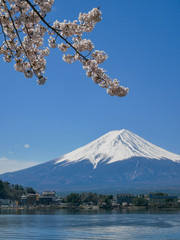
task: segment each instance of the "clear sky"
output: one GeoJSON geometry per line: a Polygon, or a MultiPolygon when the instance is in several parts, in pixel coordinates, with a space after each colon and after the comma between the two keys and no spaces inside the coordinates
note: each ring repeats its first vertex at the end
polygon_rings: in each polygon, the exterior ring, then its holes
{"type": "Polygon", "coordinates": [[[112,130],[127,129],[158,146],[175,153],[180,154],[180,37],[180,0],[174,0],[96,0],[86,1],[80,0],[70,1],[55,0],[51,14],[47,18],[48,22],[53,22],[57,19],[61,21],[77,19],[79,12],[87,12],[98,5],[103,13],[101,22],[97,24],[94,31],[86,36],[92,40],[97,50],[105,50],[109,56],[108,60],[102,66],[112,78],[118,78],[123,86],[129,87],[130,91],[126,97],[122,98],[108,96],[105,90],[94,84],[91,79],[87,78],[81,64],[75,63],[70,65],[62,61],[62,54],[57,50],[52,50],[50,56],[47,57],[47,66],[46,75],[49,81],[43,86],[38,86],[35,79],[25,79],[22,73],[15,72],[13,64],[3,62],[2,55],[0,58],[0,173],[23,168],[51,160],[82,146],[112,130]]]}

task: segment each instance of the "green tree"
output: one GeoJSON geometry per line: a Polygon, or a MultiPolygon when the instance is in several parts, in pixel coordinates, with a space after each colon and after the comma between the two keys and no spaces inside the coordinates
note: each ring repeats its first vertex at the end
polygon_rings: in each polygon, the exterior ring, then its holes
{"type": "Polygon", "coordinates": [[[133,200],[133,205],[138,206],[147,206],[148,204],[148,200],[144,198],[136,196],[133,200]]]}
{"type": "Polygon", "coordinates": [[[73,205],[80,205],[82,203],[80,194],[76,193],[70,193],[72,194],[68,195],[66,199],[67,203],[69,203],[73,205]]]}
{"type": "Polygon", "coordinates": [[[7,195],[7,193],[6,193],[4,184],[0,179],[0,198],[5,199],[7,195]]]}
{"type": "Polygon", "coordinates": [[[90,192],[85,199],[85,201],[86,203],[91,202],[95,204],[97,204],[99,199],[98,195],[99,194],[95,193],[90,192]]]}
{"type": "Polygon", "coordinates": [[[3,182],[1,179],[0,182],[0,198],[5,199],[18,200],[18,201],[20,200],[22,195],[25,194],[24,188],[20,185],[17,184],[13,185],[15,184],[11,184],[8,182],[3,182]]]}
{"type": "Polygon", "coordinates": [[[31,187],[26,187],[25,189],[27,193],[35,194],[37,192],[31,187]]]}
{"type": "Polygon", "coordinates": [[[158,192],[154,193],[156,192],[152,192],[148,195],[157,196],[168,196],[168,194],[166,193],[158,192]]]}

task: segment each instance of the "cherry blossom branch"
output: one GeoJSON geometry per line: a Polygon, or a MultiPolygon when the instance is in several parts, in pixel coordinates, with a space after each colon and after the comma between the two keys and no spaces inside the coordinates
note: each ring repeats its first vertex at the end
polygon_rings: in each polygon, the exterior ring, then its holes
{"type": "Polygon", "coordinates": [[[41,15],[37,9],[33,6],[29,0],[25,0],[31,7],[34,11],[39,17],[46,26],[47,24],[48,28],[49,28],[53,31],[62,39],[72,48],[86,61],[89,60],[79,52],[69,41],[60,34],[59,33],[56,29],[49,24],[41,15]]]}
{"type": "MultiPolygon", "coordinates": [[[[10,51],[12,52],[12,51],[8,45],[7,38],[3,28],[3,26],[0,20],[0,23],[3,35],[4,35],[4,39],[7,46],[10,51]]],[[[2,44],[1,48],[3,46],[2,44]]]]}
{"type": "Polygon", "coordinates": [[[63,22],[55,21],[52,25],[45,20],[46,14],[51,11],[51,8],[54,0],[33,0],[33,5],[30,0],[0,0],[0,21],[5,41],[5,44],[0,47],[0,54],[4,55],[3,59],[7,62],[11,62],[11,58],[13,55],[16,62],[14,66],[16,70],[24,73],[25,77],[30,78],[35,74],[38,78],[38,84],[44,84],[47,78],[43,76],[46,66],[46,61],[45,57],[49,55],[49,48],[57,48],[64,53],[66,53],[69,48],[75,51],[75,55],[68,54],[63,54],[63,60],[68,63],[72,63],[79,60],[82,64],[87,76],[92,78],[95,83],[106,89],[108,94],[112,96],[116,95],[120,97],[126,96],[129,89],[119,85],[119,81],[116,79],[112,79],[107,75],[105,69],[98,67],[102,63],[109,57],[104,51],[94,50],[94,46],[90,39],[83,39],[82,35],[92,31],[97,23],[102,20],[101,16],[102,14],[99,8],[94,8],[87,13],[80,13],[79,16],[78,21],[68,22],[65,19],[63,22]],[[49,47],[44,47],[44,34],[49,34],[50,36],[48,40],[49,44],[49,47]],[[58,45],[57,40],[64,41],[58,45]],[[24,35],[23,41],[20,38],[24,35]],[[51,36],[55,34],[55,38],[51,36]],[[9,4],[9,10],[7,5],[7,4],[9,4]],[[42,22],[45,26],[41,25],[42,22]]]}
{"type": "MultiPolygon", "coordinates": [[[[28,59],[29,62],[32,69],[33,71],[33,67],[30,60],[29,61],[28,55],[25,48],[24,47],[22,43],[21,39],[17,30],[13,19],[9,10],[7,6],[6,5],[8,13],[10,18],[13,25],[13,27],[15,31],[17,36],[22,48],[23,49],[27,59],[28,59]]],[[[6,4],[4,0],[3,0],[4,4],[6,4]]]]}

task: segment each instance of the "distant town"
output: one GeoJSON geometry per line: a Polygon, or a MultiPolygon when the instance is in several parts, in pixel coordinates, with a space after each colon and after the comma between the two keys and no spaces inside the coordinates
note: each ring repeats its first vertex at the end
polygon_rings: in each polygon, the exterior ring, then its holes
{"type": "Polygon", "coordinates": [[[96,209],[100,208],[109,209],[131,208],[135,207],[154,208],[180,208],[180,197],[173,195],[169,195],[166,193],[156,192],[152,192],[148,194],[141,194],[137,195],[124,193],[119,193],[115,195],[107,195],[89,192],[81,193],[71,193],[66,196],[61,196],[54,191],[44,191],[41,193],[37,193],[33,188],[29,187],[24,188],[20,185],[16,184],[14,185],[0,180],[0,208],[40,208],[47,207],[54,208],[66,208],[89,209],[96,209]]]}

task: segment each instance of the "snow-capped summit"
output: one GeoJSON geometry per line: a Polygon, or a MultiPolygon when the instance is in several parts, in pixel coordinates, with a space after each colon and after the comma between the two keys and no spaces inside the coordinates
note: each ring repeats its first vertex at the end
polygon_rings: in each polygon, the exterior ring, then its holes
{"type": "Polygon", "coordinates": [[[107,164],[132,158],[133,157],[143,157],[149,159],[159,159],[157,160],[166,159],[171,160],[176,162],[180,162],[180,155],[175,154],[167,151],[147,141],[135,134],[127,130],[124,129],[120,130],[111,131],[92,142],[65,155],[58,159],[55,163],[56,164],[64,162],[65,166],[66,165],[84,160],[89,160],[93,165],[95,169],[99,162],[106,162],[107,164]]]}
{"type": "Polygon", "coordinates": [[[59,192],[90,191],[129,191],[150,190],[148,192],[156,190],[161,191],[175,189],[180,192],[180,155],[174,154],[154,145],[133,133],[124,129],[122,130],[112,131],[104,135],[92,142],[65,155],[58,159],[52,160],[33,167],[18,171],[0,175],[1,179],[14,184],[18,184],[26,186],[31,186],[40,191],[48,189],[54,190],[59,192]]]}

